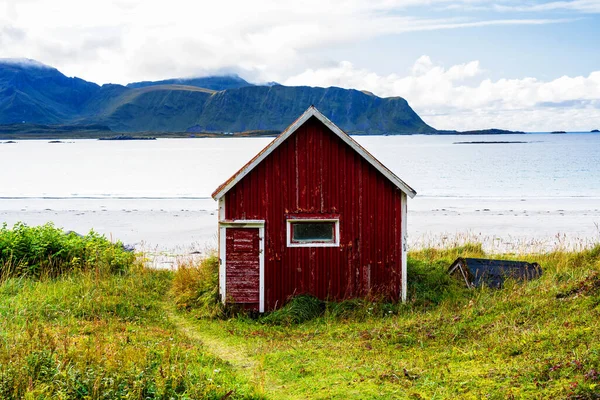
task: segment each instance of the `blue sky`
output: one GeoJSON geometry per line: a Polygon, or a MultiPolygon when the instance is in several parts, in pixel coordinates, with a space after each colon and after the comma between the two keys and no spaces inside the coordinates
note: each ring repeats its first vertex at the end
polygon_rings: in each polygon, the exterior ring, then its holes
{"type": "MultiPolygon", "coordinates": [[[[480,27],[407,33],[385,36],[363,41],[345,48],[332,49],[330,56],[337,59],[351,59],[356,66],[376,70],[380,73],[387,74],[410,68],[416,59],[425,53],[443,64],[449,66],[475,59],[479,60],[489,71],[493,79],[533,76],[542,79],[554,79],[564,75],[585,75],[600,68],[600,16],[596,14],[584,15],[570,12],[565,14],[546,13],[540,18],[573,18],[573,21],[539,25],[513,25],[480,27]]],[[[491,13],[480,16],[478,12],[476,17],[488,19],[497,15],[491,13]]],[[[520,14],[521,18],[531,17],[520,14]]]]}
{"type": "Polygon", "coordinates": [[[201,2],[182,0],[159,1],[153,0],[76,1],[72,0],[0,0],[0,57],[31,58],[56,67],[66,74],[101,83],[125,83],[133,81],[234,72],[253,82],[275,81],[290,85],[337,86],[371,91],[378,96],[404,96],[426,122],[443,129],[475,129],[493,127],[526,131],[600,129],[600,0],[523,1],[507,0],[314,0],[287,2],[279,0],[201,2]]]}

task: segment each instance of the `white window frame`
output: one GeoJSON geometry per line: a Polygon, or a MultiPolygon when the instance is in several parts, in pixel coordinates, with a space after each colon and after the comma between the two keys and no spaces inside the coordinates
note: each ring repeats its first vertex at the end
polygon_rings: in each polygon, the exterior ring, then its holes
{"type": "Polygon", "coordinates": [[[287,240],[287,247],[339,247],[340,237],[339,218],[287,218],[286,222],[287,240]],[[309,223],[312,222],[334,222],[334,240],[325,242],[323,241],[315,241],[293,242],[292,239],[292,224],[297,223],[309,223]]]}

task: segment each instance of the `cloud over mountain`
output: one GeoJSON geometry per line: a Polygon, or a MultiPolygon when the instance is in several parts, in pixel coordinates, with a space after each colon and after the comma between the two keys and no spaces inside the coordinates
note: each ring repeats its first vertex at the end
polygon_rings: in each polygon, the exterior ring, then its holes
{"type": "Polygon", "coordinates": [[[586,76],[563,76],[547,82],[534,78],[492,80],[486,76],[486,72],[476,60],[446,68],[433,62],[429,56],[421,56],[414,64],[410,72],[403,76],[398,74],[380,75],[370,71],[354,67],[350,62],[345,61],[334,67],[307,70],[284,81],[286,85],[336,86],[370,91],[379,96],[399,96],[409,99],[414,108],[424,120],[439,129],[484,129],[491,126],[514,130],[547,131],[562,129],[587,131],[600,121],[600,71],[595,71],[586,76]]]}

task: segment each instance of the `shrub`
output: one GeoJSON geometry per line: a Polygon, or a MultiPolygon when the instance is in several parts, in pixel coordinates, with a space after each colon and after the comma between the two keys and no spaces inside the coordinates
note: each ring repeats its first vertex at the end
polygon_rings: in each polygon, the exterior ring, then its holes
{"type": "Polygon", "coordinates": [[[112,243],[102,235],[91,231],[86,236],[81,236],[73,232],[65,232],[50,223],[40,226],[30,227],[23,223],[17,223],[10,229],[5,222],[0,229],[0,279],[25,276],[38,278],[44,276],[55,277],[73,270],[97,270],[113,273],[121,273],[127,271],[133,263],[135,258],[134,254],[125,250],[120,242],[112,243]]]}

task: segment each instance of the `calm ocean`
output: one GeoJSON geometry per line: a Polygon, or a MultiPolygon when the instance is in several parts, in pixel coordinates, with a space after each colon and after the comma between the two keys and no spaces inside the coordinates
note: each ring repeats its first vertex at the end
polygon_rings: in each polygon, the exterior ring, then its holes
{"type": "MultiPolygon", "coordinates": [[[[144,241],[164,247],[213,241],[216,230],[216,203],[209,197],[213,190],[250,159],[272,139],[261,138],[167,139],[152,141],[122,141],[66,140],[62,143],[21,140],[14,144],[0,144],[0,223],[22,221],[32,224],[52,221],[66,229],[85,231],[92,229],[135,243],[144,241]]],[[[355,136],[357,141],[418,192],[417,197],[409,202],[409,228],[412,238],[469,231],[484,235],[527,238],[546,238],[562,233],[584,238],[600,236],[596,223],[600,223],[600,134],[539,134],[467,136],[355,136]],[[455,144],[470,141],[524,142],[499,144],[455,144]]]]}
{"type": "MultiPolygon", "coordinates": [[[[163,198],[208,198],[214,189],[238,169],[271,140],[263,138],[223,139],[168,139],[152,141],[116,141],[72,140],[57,144],[39,140],[0,145],[0,198],[33,198],[46,197],[65,198],[82,197],[105,198],[117,197],[138,198],[142,197],[163,198]]],[[[518,197],[600,197],[600,134],[527,134],[523,135],[477,136],[383,136],[371,137],[359,136],[354,138],[400,177],[416,189],[420,196],[513,198],[518,197]],[[494,144],[454,144],[469,141],[511,141],[527,143],[494,144]]]]}

